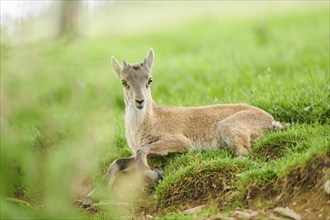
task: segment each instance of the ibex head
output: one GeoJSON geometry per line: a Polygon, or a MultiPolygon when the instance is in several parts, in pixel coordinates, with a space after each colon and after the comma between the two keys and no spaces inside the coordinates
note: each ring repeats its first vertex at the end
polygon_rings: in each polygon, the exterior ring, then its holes
{"type": "Polygon", "coordinates": [[[146,58],[144,59],[143,63],[129,65],[124,59],[123,62],[123,66],[120,65],[115,57],[112,57],[112,64],[113,68],[119,77],[124,87],[124,90],[126,105],[132,105],[138,110],[142,110],[148,103],[151,100],[150,85],[152,81],[151,72],[154,56],[153,50],[151,48],[148,53],[146,58]]]}

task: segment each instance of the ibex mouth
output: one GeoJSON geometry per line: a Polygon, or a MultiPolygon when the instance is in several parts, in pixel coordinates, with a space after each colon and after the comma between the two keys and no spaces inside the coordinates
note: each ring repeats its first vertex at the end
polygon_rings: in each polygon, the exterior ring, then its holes
{"type": "Polygon", "coordinates": [[[136,107],[138,110],[142,110],[144,106],[145,105],[136,105],[136,107]]]}

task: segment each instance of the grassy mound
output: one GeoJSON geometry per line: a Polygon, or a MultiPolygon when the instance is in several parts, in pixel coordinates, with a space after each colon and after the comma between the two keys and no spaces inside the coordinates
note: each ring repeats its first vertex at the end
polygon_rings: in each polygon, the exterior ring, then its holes
{"type": "Polygon", "coordinates": [[[307,218],[312,217],[314,209],[323,218],[328,203],[321,186],[328,177],[330,140],[329,39],[329,8],[315,7],[277,13],[269,13],[248,17],[240,17],[224,20],[216,14],[203,16],[198,19],[130,35],[121,34],[90,39],[81,39],[69,45],[58,42],[41,41],[35,44],[17,46],[5,45],[1,55],[1,218],[13,219],[28,218],[80,218],[109,219],[146,217],[150,215],[166,219],[189,219],[214,215],[218,213],[230,215],[235,208],[268,210],[278,205],[291,207],[307,218]],[[160,158],[150,158],[150,166],[163,170],[165,179],[147,191],[134,193],[125,187],[136,183],[134,177],[126,178],[127,185],[122,185],[129,196],[123,198],[117,191],[120,202],[91,213],[75,208],[72,203],[76,197],[83,196],[97,183],[111,162],[118,158],[131,156],[125,139],[124,116],[124,104],[121,85],[109,62],[111,55],[129,62],[140,62],[151,47],[155,50],[152,91],[154,100],[163,105],[195,106],[224,103],[245,103],[257,106],[272,114],[277,120],[291,124],[287,130],[267,134],[253,145],[251,155],[242,159],[235,158],[229,149],[220,149],[204,152],[200,151],[175,154],[160,158]],[[184,210],[198,205],[207,205],[198,212],[185,215],[184,210]],[[307,198],[317,205],[310,207],[307,198]]]}
{"type": "MultiPolygon", "coordinates": [[[[257,142],[252,153],[248,158],[240,159],[231,157],[226,150],[221,150],[204,154],[206,152],[191,153],[177,157],[180,165],[182,160],[191,161],[178,169],[173,174],[169,173],[165,180],[158,185],[155,194],[155,200],[150,205],[153,209],[146,208],[146,212],[158,215],[171,211],[180,211],[200,205],[205,205],[215,207],[210,214],[215,210],[227,212],[236,208],[256,208],[269,209],[278,206],[287,206],[299,200],[301,194],[310,193],[313,198],[321,200],[317,203],[319,210],[327,208],[327,197],[322,187],[328,177],[330,148],[330,138],[328,134],[329,126],[317,126],[299,125],[285,131],[269,134],[257,142]],[[207,160],[202,160],[201,155],[206,156],[207,160]]],[[[304,209],[298,208],[302,215],[307,217],[313,213],[305,213],[304,209]]],[[[172,165],[177,168],[177,163],[173,162],[167,166],[172,165]]],[[[169,215],[173,217],[173,212],[169,215]]],[[[202,212],[202,216],[206,214],[202,212]]]]}

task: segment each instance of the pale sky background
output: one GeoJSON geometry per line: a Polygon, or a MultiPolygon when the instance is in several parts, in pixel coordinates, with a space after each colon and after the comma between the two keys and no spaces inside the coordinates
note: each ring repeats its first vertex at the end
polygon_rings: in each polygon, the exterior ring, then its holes
{"type": "MultiPolygon", "coordinates": [[[[49,1],[23,1],[5,0],[1,0],[1,18],[8,17],[13,19],[17,18],[21,18],[25,16],[29,13],[36,13],[40,11],[46,7],[48,7],[51,2],[49,1]]],[[[1,19],[1,22],[3,22],[3,19],[1,19]]]]}
{"type": "MultiPolygon", "coordinates": [[[[22,19],[28,15],[35,16],[39,15],[39,13],[50,6],[54,1],[50,0],[1,0],[0,3],[1,15],[0,19],[1,23],[1,26],[6,25],[7,22],[14,20],[18,20],[22,19]]],[[[82,2],[91,9],[98,4],[99,4],[105,1],[85,0],[82,2]]],[[[106,1],[111,3],[111,0],[106,1]]]]}

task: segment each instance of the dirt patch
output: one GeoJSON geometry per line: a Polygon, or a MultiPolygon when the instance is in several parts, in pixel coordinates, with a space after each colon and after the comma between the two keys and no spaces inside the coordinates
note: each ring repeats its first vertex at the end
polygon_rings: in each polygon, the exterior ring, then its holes
{"type": "Polygon", "coordinates": [[[284,148],[282,144],[280,146],[280,144],[278,145],[265,145],[261,146],[253,151],[252,157],[255,158],[259,158],[263,159],[268,162],[269,161],[280,158],[283,156],[284,148]]]}
{"type": "Polygon", "coordinates": [[[188,175],[183,177],[179,181],[169,185],[168,187],[164,189],[165,192],[161,198],[158,198],[158,202],[154,211],[160,210],[165,211],[178,210],[182,210],[200,205],[207,204],[219,198],[222,198],[221,207],[225,207],[231,203],[232,195],[234,191],[232,188],[232,184],[236,179],[236,174],[241,172],[242,168],[238,166],[223,167],[211,166],[205,166],[205,165],[196,169],[188,175]]]}
{"type": "Polygon", "coordinates": [[[250,220],[248,219],[255,220],[262,220],[266,219],[271,220],[279,220],[284,219],[301,220],[301,216],[294,211],[295,210],[289,209],[287,206],[286,208],[280,207],[275,208],[277,209],[271,210],[263,210],[241,209],[239,208],[231,212],[226,215],[218,214],[215,215],[197,218],[197,220],[250,220]]]}
{"type": "Polygon", "coordinates": [[[247,186],[243,197],[246,207],[251,208],[256,208],[264,206],[271,208],[278,206],[287,206],[294,209],[297,212],[305,219],[324,219],[330,215],[330,197],[325,192],[323,186],[329,176],[330,160],[328,155],[324,155],[312,159],[303,165],[298,166],[293,169],[286,175],[274,182],[265,185],[261,187],[252,183],[247,186]]]}
{"type": "Polygon", "coordinates": [[[294,140],[287,142],[285,141],[262,145],[254,149],[251,156],[254,158],[261,159],[267,162],[281,158],[283,156],[286,149],[286,148],[294,146],[292,147],[295,147],[298,143],[298,142],[294,140]]]}

